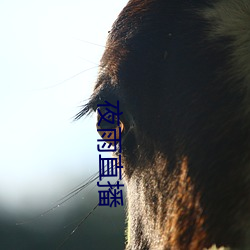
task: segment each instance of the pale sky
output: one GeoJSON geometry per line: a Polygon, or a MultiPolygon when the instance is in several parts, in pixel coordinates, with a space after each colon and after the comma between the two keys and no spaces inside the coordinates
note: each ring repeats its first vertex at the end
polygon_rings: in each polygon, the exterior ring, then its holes
{"type": "Polygon", "coordinates": [[[73,116],[79,111],[79,107],[90,95],[96,80],[99,60],[103,52],[106,38],[112,24],[118,14],[125,5],[128,0],[22,0],[0,0],[0,112],[1,116],[0,135],[0,207],[20,208],[25,209],[28,205],[26,201],[37,202],[37,198],[42,199],[53,199],[55,194],[62,194],[91,174],[98,171],[98,153],[96,148],[98,136],[95,127],[95,117],[73,122],[73,116]]]}

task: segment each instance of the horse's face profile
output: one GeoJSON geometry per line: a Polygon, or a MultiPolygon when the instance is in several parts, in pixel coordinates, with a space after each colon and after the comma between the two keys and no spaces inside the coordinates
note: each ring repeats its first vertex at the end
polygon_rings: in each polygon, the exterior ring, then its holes
{"type": "Polygon", "coordinates": [[[104,54],[101,60],[99,77],[93,95],[78,117],[96,110],[98,104],[107,100],[112,103],[118,100],[123,114],[120,119],[124,127],[122,141],[122,161],[127,189],[128,213],[128,235],[127,250],[154,250],[173,249],[179,250],[227,247],[231,249],[250,249],[250,165],[249,129],[250,83],[250,1],[244,0],[130,0],[115,22],[109,34],[104,54]]]}

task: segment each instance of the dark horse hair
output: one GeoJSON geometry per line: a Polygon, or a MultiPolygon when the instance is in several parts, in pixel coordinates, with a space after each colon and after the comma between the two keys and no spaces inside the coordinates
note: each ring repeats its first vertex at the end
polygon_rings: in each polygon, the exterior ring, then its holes
{"type": "Polygon", "coordinates": [[[107,100],[112,103],[118,100],[123,114],[120,119],[124,127],[122,143],[122,161],[127,191],[128,237],[126,249],[131,250],[189,250],[209,249],[216,246],[233,249],[250,249],[250,149],[249,140],[250,118],[250,0],[130,0],[113,25],[108,37],[105,51],[101,60],[99,76],[93,94],[77,118],[97,110],[97,105],[107,100]]]}

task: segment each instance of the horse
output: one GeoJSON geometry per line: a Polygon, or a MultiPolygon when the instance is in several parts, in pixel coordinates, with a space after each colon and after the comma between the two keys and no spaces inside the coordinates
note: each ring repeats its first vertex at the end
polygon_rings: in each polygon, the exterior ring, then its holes
{"type": "Polygon", "coordinates": [[[119,120],[122,127],[122,148],[121,159],[127,192],[127,212],[128,222],[126,250],[151,250],[250,249],[250,147],[249,142],[250,108],[250,1],[244,0],[130,0],[118,16],[109,33],[104,53],[101,59],[98,78],[93,93],[88,102],[77,115],[77,119],[98,110],[98,104],[108,101],[115,104],[118,99],[123,113],[119,120]]]}

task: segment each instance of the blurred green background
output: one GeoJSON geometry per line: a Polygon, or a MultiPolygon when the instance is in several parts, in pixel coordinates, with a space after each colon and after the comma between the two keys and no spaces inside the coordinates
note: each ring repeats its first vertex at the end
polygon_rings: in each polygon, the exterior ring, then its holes
{"type": "MultiPolygon", "coordinates": [[[[89,198],[82,200],[79,195],[59,208],[54,210],[45,215],[26,224],[20,225],[16,225],[16,222],[25,217],[26,218],[30,216],[26,214],[13,216],[9,215],[7,211],[1,219],[0,231],[1,239],[1,249],[12,250],[30,250],[34,249],[38,250],[51,249],[57,249],[68,236],[79,222],[88,214],[97,203],[97,199],[90,198],[97,196],[96,190],[89,192],[89,198]]],[[[124,231],[125,227],[124,222],[124,207],[101,207],[99,205],[93,213],[63,245],[60,249],[73,249],[71,250],[84,249],[94,250],[101,249],[124,249],[124,241],[125,243],[124,231]]]]}
{"type": "MultiPolygon", "coordinates": [[[[95,180],[92,186],[72,198],[61,206],[38,219],[22,225],[15,224],[25,219],[29,219],[41,214],[80,183],[98,170],[97,134],[95,126],[95,116],[73,122],[73,117],[90,96],[98,74],[98,64],[105,47],[106,38],[113,22],[127,1],[79,0],[26,0],[22,1],[14,0],[0,0],[0,28],[1,32],[0,47],[0,166],[0,250],[31,250],[56,249],[82,218],[88,214],[98,202],[98,191],[95,180]]],[[[72,236],[65,244],[62,249],[124,249],[124,207],[115,208],[103,207],[98,207],[94,212],[72,236]]]]}

